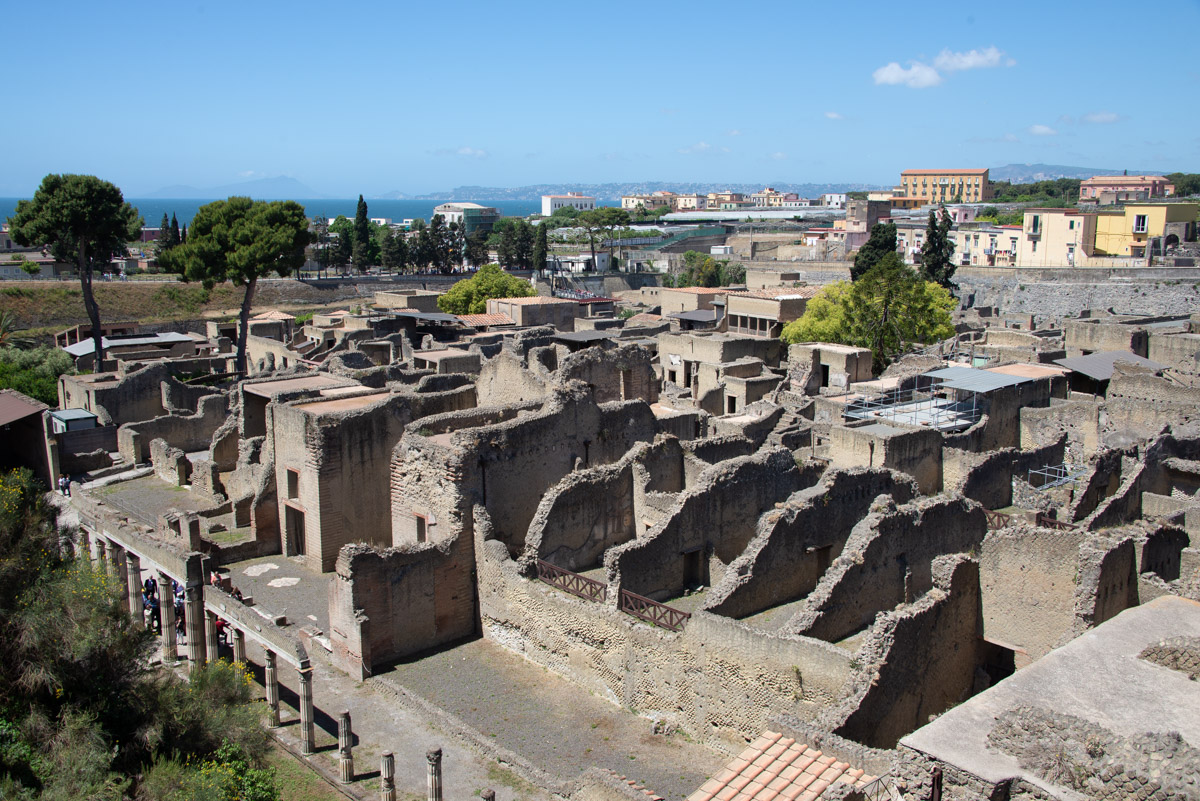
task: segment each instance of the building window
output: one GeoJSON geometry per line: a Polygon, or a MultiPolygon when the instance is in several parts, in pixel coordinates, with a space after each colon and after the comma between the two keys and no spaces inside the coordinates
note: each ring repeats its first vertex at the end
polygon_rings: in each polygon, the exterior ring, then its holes
{"type": "Polygon", "coordinates": [[[1030,222],[1030,233],[1035,235],[1040,234],[1041,225],[1040,224],[1040,215],[1031,215],[1030,222]]]}
{"type": "Polygon", "coordinates": [[[298,486],[299,482],[299,474],[297,470],[287,469],[287,498],[291,500],[298,500],[299,494],[298,486]]]}
{"type": "Polygon", "coordinates": [[[1069,230],[1074,230],[1075,226],[1075,221],[1071,220],[1073,221],[1069,221],[1069,230]]]}
{"type": "Polygon", "coordinates": [[[416,515],[416,537],[418,543],[424,543],[427,539],[427,518],[421,515],[416,515]]]}
{"type": "Polygon", "coordinates": [[[1134,220],[1133,233],[1138,234],[1143,234],[1147,232],[1148,224],[1147,215],[1135,215],[1134,220]]]}
{"type": "Polygon", "coordinates": [[[1037,249],[1038,242],[1036,240],[1031,243],[1033,244],[1032,245],[1031,252],[1036,253],[1037,249]]]}

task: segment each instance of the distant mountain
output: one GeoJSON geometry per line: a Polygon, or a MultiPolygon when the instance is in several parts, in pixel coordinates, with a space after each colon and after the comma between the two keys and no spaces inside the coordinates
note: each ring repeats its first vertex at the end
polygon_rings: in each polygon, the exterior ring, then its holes
{"type": "Polygon", "coordinates": [[[396,190],[391,191],[371,196],[365,199],[372,200],[405,200],[412,199],[412,196],[396,190]]]}
{"type": "MultiPolygon", "coordinates": [[[[764,183],[725,183],[629,182],[625,183],[580,184],[548,184],[511,187],[460,186],[450,191],[416,195],[408,199],[445,201],[466,199],[499,201],[538,200],[542,195],[575,192],[595,197],[599,200],[617,200],[624,195],[647,194],[657,191],[703,194],[714,191],[728,190],[747,194],[760,191],[766,186],[771,186],[782,192],[794,192],[803,197],[815,197],[827,192],[864,191],[883,188],[876,185],[844,183],[814,184],[764,183]]],[[[382,197],[404,197],[395,192],[382,197]]]]}
{"type": "MultiPolygon", "coordinates": [[[[990,169],[989,176],[992,181],[1007,181],[1013,183],[1031,183],[1040,181],[1055,180],[1061,178],[1084,179],[1096,176],[1121,175],[1125,170],[1103,169],[1044,164],[1011,164],[990,169]]],[[[1129,169],[1127,172],[1132,175],[1162,175],[1160,171],[1153,171],[1129,169]]]]}
{"type": "Polygon", "coordinates": [[[247,196],[257,199],[323,199],[329,197],[315,191],[291,177],[279,176],[251,181],[207,188],[200,188],[184,185],[173,185],[139,196],[151,199],[159,198],[180,199],[217,199],[236,195],[247,196]]]}

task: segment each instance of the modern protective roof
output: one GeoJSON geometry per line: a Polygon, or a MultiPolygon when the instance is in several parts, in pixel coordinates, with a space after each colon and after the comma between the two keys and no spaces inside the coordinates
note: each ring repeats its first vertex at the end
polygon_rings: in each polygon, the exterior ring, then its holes
{"type": "MultiPolygon", "coordinates": [[[[177,343],[194,341],[189,335],[172,332],[164,332],[155,334],[126,337],[102,337],[103,346],[106,350],[115,347],[122,347],[146,345],[151,346],[166,346],[177,343]]],[[[62,348],[66,352],[76,358],[94,353],[94,340],[90,338],[62,348]]]]}
{"type": "Polygon", "coordinates": [[[51,415],[58,420],[65,422],[72,420],[94,419],[98,416],[86,409],[78,408],[71,408],[73,409],[57,410],[51,411],[51,415]]]}
{"type": "Polygon", "coordinates": [[[458,323],[460,319],[456,315],[444,313],[409,311],[395,311],[396,316],[401,317],[408,317],[423,321],[442,323],[458,323]]]}
{"type": "Polygon", "coordinates": [[[0,391],[0,426],[5,425],[35,414],[39,414],[48,408],[45,404],[29,397],[15,390],[6,389],[0,391]]]}
{"type": "Polygon", "coordinates": [[[718,318],[716,310],[695,310],[689,311],[672,313],[667,316],[675,319],[684,320],[695,322],[706,322],[704,323],[715,322],[718,318]]]}
{"type": "Polygon", "coordinates": [[[1081,373],[1095,380],[1106,380],[1111,379],[1114,369],[1114,363],[1118,361],[1159,370],[1165,369],[1166,366],[1128,352],[1120,351],[1102,351],[1083,356],[1058,359],[1054,362],[1073,371],[1081,373]]]}
{"type": "Polygon", "coordinates": [[[963,367],[947,367],[923,373],[924,376],[935,379],[940,379],[940,387],[977,392],[989,392],[1005,387],[1032,381],[1032,377],[1002,374],[980,369],[963,367]]]}

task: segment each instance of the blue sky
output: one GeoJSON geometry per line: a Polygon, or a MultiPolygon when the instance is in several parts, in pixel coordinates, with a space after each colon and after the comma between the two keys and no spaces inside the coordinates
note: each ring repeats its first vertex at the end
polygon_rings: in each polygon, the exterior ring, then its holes
{"type": "Polygon", "coordinates": [[[0,195],[28,196],[47,172],[88,172],[116,182],[130,197],[176,183],[207,187],[284,174],[332,196],[442,190],[465,184],[494,185],[621,181],[894,183],[904,168],[961,167],[1041,162],[1101,168],[1200,171],[1200,128],[1194,103],[1200,72],[1185,41],[1200,20],[1198,2],[812,3],[439,2],[360,4],[289,2],[94,3],[11,3],[5,12],[8,118],[0,134],[8,161],[0,177],[0,195]]]}

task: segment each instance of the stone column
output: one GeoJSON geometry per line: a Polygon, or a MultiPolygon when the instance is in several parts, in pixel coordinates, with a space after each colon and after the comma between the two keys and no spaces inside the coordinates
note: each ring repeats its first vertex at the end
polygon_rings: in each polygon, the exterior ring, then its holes
{"type": "Polygon", "coordinates": [[[381,788],[380,801],[396,801],[395,780],[395,762],[393,753],[389,751],[382,754],[380,771],[381,775],[381,788]]]}
{"type": "Polygon", "coordinates": [[[203,587],[199,584],[193,584],[189,582],[185,589],[185,619],[187,642],[189,654],[189,668],[193,672],[204,664],[206,660],[203,597],[203,587]]]}
{"type": "Polygon", "coordinates": [[[178,658],[176,638],[176,626],[173,585],[169,576],[160,572],[157,577],[161,628],[162,659],[165,664],[178,662],[178,658]]]}
{"type": "Polygon", "coordinates": [[[92,541],[92,547],[94,567],[103,573],[107,573],[108,567],[105,540],[98,536],[92,541]]]}
{"type": "Polygon", "coordinates": [[[111,574],[117,581],[122,601],[128,603],[128,592],[127,563],[124,549],[114,543],[110,543],[109,552],[112,569],[111,574]]]}
{"type": "Polygon", "coordinates": [[[219,654],[219,647],[216,623],[217,619],[216,613],[205,609],[205,620],[204,625],[206,648],[206,662],[215,662],[219,654]]]}
{"type": "Polygon", "coordinates": [[[341,783],[348,784],[353,781],[354,771],[353,767],[351,715],[349,711],[342,711],[340,715],[338,732],[339,742],[339,767],[341,783]]]}
{"type": "Polygon", "coordinates": [[[300,724],[301,750],[304,755],[312,755],[315,750],[315,728],[313,702],[312,668],[306,665],[298,670],[299,682],[299,702],[300,724]]]}
{"type": "Polygon", "coordinates": [[[128,608],[135,627],[145,627],[145,613],[142,598],[142,592],[140,558],[132,553],[126,553],[126,560],[127,565],[126,569],[128,604],[128,608]]]}
{"type": "Polygon", "coordinates": [[[233,661],[245,665],[247,662],[245,632],[239,628],[235,628],[230,626],[232,639],[233,661]]]}
{"type": "Polygon", "coordinates": [[[481,791],[480,795],[481,801],[495,801],[495,797],[496,795],[493,789],[488,788],[481,791]]]}
{"type": "Polygon", "coordinates": [[[264,678],[266,702],[271,712],[270,723],[271,727],[278,727],[280,723],[280,714],[279,691],[277,672],[277,661],[276,653],[271,650],[265,650],[265,674],[264,678]]]}
{"type": "Polygon", "coordinates": [[[428,751],[426,755],[428,765],[427,778],[427,801],[442,801],[442,780],[441,771],[442,751],[439,747],[428,751]]]}

